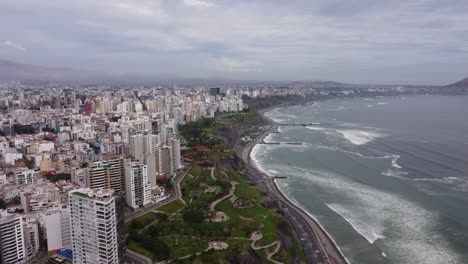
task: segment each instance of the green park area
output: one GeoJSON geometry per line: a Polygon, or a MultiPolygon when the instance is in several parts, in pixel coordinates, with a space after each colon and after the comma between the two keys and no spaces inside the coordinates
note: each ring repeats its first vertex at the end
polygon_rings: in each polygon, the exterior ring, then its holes
{"type": "MultiPolygon", "coordinates": [[[[268,200],[256,187],[249,184],[245,178],[245,173],[244,169],[222,166],[235,154],[231,152],[209,151],[203,154],[213,162],[213,167],[193,165],[181,183],[182,197],[155,210],[137,218],[126,224],[126,230],[129,249],[146,256],[156,262],[167,260],[171,260],[175,263],[228,263],[229,259],[246,257],[264,263],[269,263],[273,260],[284,263],[290,263],[293,255],[300,261],[305,263],[304,253],[292,228],[275,209],[264,206],[268,200]],[[282,245],[276,249],[276,245],[281,242],[285,232],[291,237],[294,245],[293,250],[288,250],[282,245]],[[260,232],[261,236],[251,236],[260,232]],[[219,247],[220,243],[228,247],[219,247]],[[251,247],[255,243],[255,250],[251,247]]],[[[204,121],[205,125],[197,125],[198,129],[204,130],[206,125],[220,126],[213,122],[204,121]]],[[[189,135],[198,133],[190,130],[189,135]]],[[[187,134],[181,134],[188,138],[187,134]]]]}

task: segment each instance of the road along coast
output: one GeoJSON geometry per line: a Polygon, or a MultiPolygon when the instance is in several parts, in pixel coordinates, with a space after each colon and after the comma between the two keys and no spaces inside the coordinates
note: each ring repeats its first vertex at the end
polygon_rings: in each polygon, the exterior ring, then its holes
{"type": "Polygon", "coordinates": [[[278,202],[280,208],[285,212],[285,216],[290,220],[296,230],[307,257],[309,263],[345,264],[349,263],[338,247],[333,239],[319,223],[318,221],[303,209],[288,199],[279,189],[275,182],[276,177],[271,177],[254,166],[250,155],[254,146],[262,143],[265,137],[272,133],[277,133],[279,124],[264,115],[265,112],[273,109],[269,109],[258,111],[269,123],[268,129],[265,130],[264,133],[245,146],[239,154],[247,166],[248,171],[254,182],[273,200],[278,202]]]}

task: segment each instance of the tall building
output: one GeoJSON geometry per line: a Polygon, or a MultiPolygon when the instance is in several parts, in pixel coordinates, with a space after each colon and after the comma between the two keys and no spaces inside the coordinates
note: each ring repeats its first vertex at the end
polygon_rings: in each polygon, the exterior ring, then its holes
{"type": "Polygon", "coordinates": [[[41,216],[43,221],[47,239],[47,250],[50,251],[61,249],[71,249],[70,218],[70,214],[68,208],[66,209],[55,209],[44,212],[41,216]]]}
{"type": "Polygon", "coordinates": [[[143,150],[144,154],[152,154],[155,148],[158,146],[159,142],[159,134],[145,134],[144,137],[144,146],[143,150]]]}
{"type": "Polygon", "coordinates": [[[141,134],[138,134],[130,136],[129,146],[130,144],[130,155],[134,158],[138,160],[142,160],[144,153],[144,147],[145,143],[144,136],[141,134]]]}
{"type": "Polygon", "coordinates": [[[103,188],[107,189],[110,188],[118,192],[125,193],[125,160],[122,156],[118,158],[112,158],[108,160],[102,161],[94,162],[87,168],[86,177],[86,186],[93,189],[98,188],[103,188]]]}
{"type": "Polygon", "coordinates": [[[175,138],[171,140],[172,149],[173,159],[173,164],[174,170],[178,170],[178,169],[182,168],[181,161],[180,141],[180,140],[175,138]]]}
{"type": "MultiPolygon", "coordinates": [[[[157,181],[156,176],[159,175],[159,172],[157,172],[156,167],[156,161],[155,154],[151,154],[149,155],[145,155],[144,159],[144,163],[147,167],[147,176],[152,188],[156,186],[157,186],[157,181]]],[[[156,149],[152,151],[155,153],[158,149],[156,149]]]]}
{"type": "Polygon", "coordinates": [[[148,180],[147,171],[147,166],[137,162],[133,162],[126,165],[126,197],[127,205],[133,208],[137,208],[141,206],[144,206],[151,202],[151,185],[148,180]]]}
{"type": "Polygon", "coordinates": [[[165,175],[170,176],[174,173],[173,161],[172,146],[163,146],[163,147],[156,149],[155,150],[156,170],[156,172],[160,175],[165,175]]]}
{"type": "Polygon", "coordinates": [[[0,263],[6,264],[21,263],[25,263],[27,259],[27,254],[25,245],[24,230],[24,224],[23,219],[20,215],[20,217],[9,218],[0,220],[0,263]]]}
{"type": "Polygon", "coordinates": [[[218,87],[214,88],[210,88],[210,95],[213,96],[219,96],[220,94],[220,88],[218,87]]]}
{"type": "Polygon", "coordinates": [[[120,196],[115,196],[113,190],[107,189],[94,189],[84,188],[69,192],[70,223],[72,247],[74,258],[74,263],[79,264],[92,264],[125,263],[125,237],[123,233],[123,225],[124,221],[123,214],[123,210],[120,196]]]}

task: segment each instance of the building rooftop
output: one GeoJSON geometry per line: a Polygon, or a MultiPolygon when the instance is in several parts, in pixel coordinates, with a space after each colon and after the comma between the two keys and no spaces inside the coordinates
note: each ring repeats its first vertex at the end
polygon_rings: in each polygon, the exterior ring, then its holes
{"type": "Polygon", "coordinates": [[[70,194],[92,199],[105,200],[109,199],[113,196],[114,190],[110,189],[106,189],[98,188],[100,189],[80,188],[82,189],[78,189],[71,191],[70,190],[70,194]]]}

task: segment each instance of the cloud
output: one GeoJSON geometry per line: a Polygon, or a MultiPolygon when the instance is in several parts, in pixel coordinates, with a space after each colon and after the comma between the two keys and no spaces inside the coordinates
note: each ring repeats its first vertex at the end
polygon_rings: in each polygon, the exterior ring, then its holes
{"type": "MultiPolygon", "coordinates": [[[[213,77],[228,73],[230,78],[245,78],[275,80],[288,79],[330,79],[343,82],[362,83],[447,83],[465,76],[468,65],[468,15],[468,2],[453,0],[376,1],[370,0],[292,0],[287,2],[266,0],[249,1],[207,0],[75,0],[65,1],[41,0],[23,0],[19,1],[0,1],[0,23],[10,25],[0,28],[0,36],[35,49],[24,52],[13,52],[9,49],[0,49],[0,57],[49,66],[61,66],[111,72],[115,71],[144,74],[166,73],[189,77],[213,77]],[[41,21],[32,18],[38,13],[43,14],[41,21]]],[[[14,48],[5,41],[0,45],[14,48]]]]}
{"type": "Polygon", "coordinates": [[[200,7],[211,7],[215,6],[215,4],[209,1],[203,0],[183,0],[184,4],[189,6],[200,7]]]}
{"type": "Polygon", "coordinates": [[[28,50],[25,48],[20,44],[15,43],[8,40],[4,41],[0,43],[1,46],[5,46],[19,50],[23,52],[25,52],[28,50]]]}
{"type": "Polygon", "coordinates": [[[218,60],[218,62],[221,67],[220,69],[231,73],[242,72],[262,72],[262,70],[260,67],[260,63],[253,61],[248,61],[231,58],[223,57],[218,60]]]}

